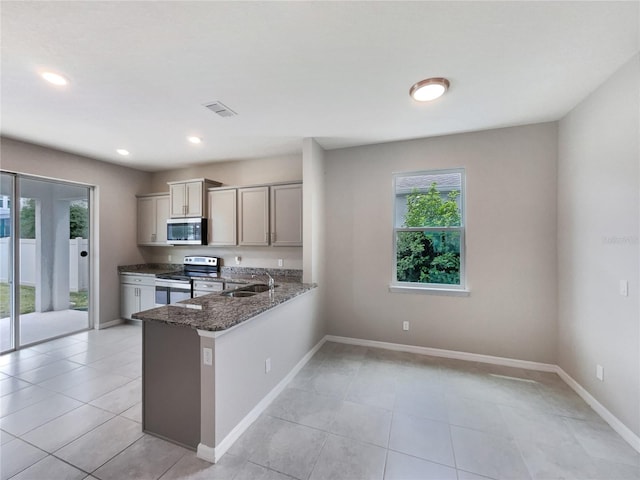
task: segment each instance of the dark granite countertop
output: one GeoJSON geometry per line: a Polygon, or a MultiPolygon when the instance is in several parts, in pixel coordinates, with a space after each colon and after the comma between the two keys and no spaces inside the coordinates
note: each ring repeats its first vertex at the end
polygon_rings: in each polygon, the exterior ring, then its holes
{"type": "MultiPolygon", "coordinates": [[[[279,282],[276,277],[276,287],[272,295],[267,291],[248,297],[235,298],[215,293],[183,301],[178,304],[160,307],[136,313],[131,318],[145,321],[166,323],[170,325],[181,326],[202,330],[213,331],[223,331],[235,326],[313,289],[317,285],[288,281],[279,282]]],[[[244,280],[248,283],[262,283],[261,279],[249,281],[245,276],[244,280]]]]}
{"type": "MultiPolygon", "coordinates": [[[[213,276],[201,277],[200,280],[217,281],[242,284],[251,283],[267,282],[268,278],[264,272],[268,271],[277,282],[289,282],[300,283],[302,276],[302,270],[284,269],[273,269],[242,267],[229,267],[223,266],[218,274],[213,276]]],[[[118,266],[118,273],[121,274],[157,275],[176,271],[180,271],[184,268],[182,264],[173,264],[149,263],[147,264],[139,264],[118,266]]]]}
{"type": "Polygon", "coordinates": [[[175,271],[182,270],[182,264],[157,264],[151,263],[149,264],[139,264],[118,266],[118,273],[120,274],[127,273],[145,275],[157,275],[175,271]]]}

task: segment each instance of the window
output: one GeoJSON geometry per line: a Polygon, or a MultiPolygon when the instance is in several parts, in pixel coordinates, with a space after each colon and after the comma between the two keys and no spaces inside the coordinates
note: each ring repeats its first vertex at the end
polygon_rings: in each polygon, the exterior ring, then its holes
{"type": "Polygon", "coordinates": [[[464,217],[464,169],[400,173],[394,175],[394,259],[392,290],[414,289],[465,290],[464,265],[464,246],[465,242],[464,217]]]}

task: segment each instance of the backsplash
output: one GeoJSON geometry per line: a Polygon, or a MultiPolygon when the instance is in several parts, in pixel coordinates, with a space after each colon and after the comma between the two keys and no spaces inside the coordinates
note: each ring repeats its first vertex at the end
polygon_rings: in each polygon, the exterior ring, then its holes
{"type": "Polygon", "coordinates": [[[182,263],[178,264],[172,263],[146,263],[144,264],[128,265],[124,265],[118,266],[118,271],[120,272],[125,270],[129,272],[133,272],[137,270],[147,270],[151,269],[171,271],[177,271],[182,269],[183,267],[182,263]]]}
{"type": "Polygon", "coordinates": [[[182,263],[184,256],[191,255],[216,256],[222,259],[222,266],[247,268],[286,269],[303,269],[302,247],[229,247],[225,248],[208,246],[170,246],[166,247],[139,247],[146,263],[182,263]],[[279,267],[279,260],[282,260],[283,266],[279,267]],[[237,256],[240,263],[236,263],[237,256]]]}
{"type": "Polygon", "coordinates": [[[240,275],[244,276],[255,275],[264,275],[267,271],[271,276],[286,277],[292,280],[301,281],[302,277],[303,271],[298,269],[265,268],[252,267],[223,266],[221,269],[221,276],[230,275],[240,275]]]}

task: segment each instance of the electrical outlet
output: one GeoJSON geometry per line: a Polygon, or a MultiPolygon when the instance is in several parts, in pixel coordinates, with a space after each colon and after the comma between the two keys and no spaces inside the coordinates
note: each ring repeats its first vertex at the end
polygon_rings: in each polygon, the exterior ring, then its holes
{"type": "Polygon", "coordinates": [[[172,256],[170,253],[168,256],[168,261],[171,262],[172,260],[172,256]]]}
{"type": "Polygon", "coordinates": [[[283,267],[284,263],[284,260],[282,259],[278,259],[278,267],[283,267]]]}
{"type": "Polygon", "coordinates": [[[620,280],[619,285],[619,292],[621,296],[628,296],[628,281],[626,280],[620,280]]]}
{"type": "Polygon", "coordinates": [[[403,331],[408,331],[409,329],[409,322],[407,321],[403,321],[403,331]]]}
{"type": "Polygon", "coordinates": [[[235,261],[236,265],[240,265],[241,261],[241,257],[239,256],[235,256],[235,261]]]}
{"type": "Polygon", "coordinates": [[[596,365],[596,378],[601,381],[604,381],[604,370],[603,366],[600,365],[596,365]]]}
{"type": "Polygon", "coordinates": [[[265,373],[269,373],[271,370],[271,359],[269,358],[268,357],[265,361],[265,373]]]}
{"type": "Polygon", "coordinates": [[[212,356],[212,349],[210,348],[205,347],[204,349],[203,347],[203,364],[208,366],[212,366],[213,359],[212,356]]]}

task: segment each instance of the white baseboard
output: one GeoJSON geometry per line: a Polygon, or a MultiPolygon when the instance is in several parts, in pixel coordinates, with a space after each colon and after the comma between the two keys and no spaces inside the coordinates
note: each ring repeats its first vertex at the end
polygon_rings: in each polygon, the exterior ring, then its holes
{"type": "Polygon", "coordinates": [[[637,451],[640,452],[640,437],[633,432],[613,414],[601,404],[585,389],[557,365],[470,353],[425,347],[407,345],[337,336],[327,335],[324,340],[340,343],[414,353],[426,355],[507,366],[531,370],[557,373],[561,378],[567,384],[588,404],[626,441],[637,451]]]}
{"type": "Polygon", "coordinates": [[[96,329],[100,330],[124,323],[124,319],[116,319],[108,322],[100,323],[96,324],[96,329]]]}
{"type": "Polygon", "coordinates": [[[285,388],[288,384],[322,346],[326,340],[325,336],[315,345],[271,391],[245,416],[217,446],[213,448],[201,443],[197,446],[197,457],[215,464],[233,444],[285,388]]]}
{"type": "Polygon", "coordinates": [[[492,364],[548,372],[556,372],[556,365],[515,359],[463,352],[441,349],[375,341],[328,335],[325,337],[326,341],[356,345],[398,351],[448,358],[492,364]]]}
{"type": "Polygon", "coordinates": [[[215,449],[206,445],[202,443],[198,443],[196,455],[199,458],[212,463],[216,463],[215,449]]]}
{"type": "Polygon", "coordinates": [[[640,452],[640,437],[633,432],[596,399],[583,387],[561,368],[557,366],[556,371],[561,378],[566,383],[599,415],[627,442],[637,451],[640,452]]]}

